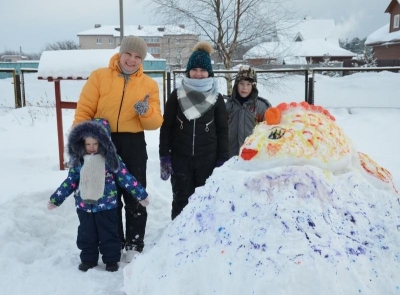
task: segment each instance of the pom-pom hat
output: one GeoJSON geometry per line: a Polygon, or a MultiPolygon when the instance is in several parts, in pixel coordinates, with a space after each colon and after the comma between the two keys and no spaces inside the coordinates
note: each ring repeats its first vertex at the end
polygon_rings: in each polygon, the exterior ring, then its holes
{"type": "Polygon", "coordinates": [[[124,53],[125,52],[130,52],[134,51],[134,52],[138,53],[142,60],[146,59],[147,51],[147,45],[145,41],[141,38],[136,36],[128,36],[123,39],[120,48],[120,55],[124,53]]]}
{"type": "Polygon", "coordinates": [[[211,62],[211,56],[210,56],[213,51],[212,47],[208,42],[204,41],[201,41],[197,43],[193,49],[193,52],[190,57],[188,61],[186,69],[186,73],[189,73],[190,70],[196,68],[200,68],[205,70],[209,73],[209,77],[213,77],[214,75],[211,62]]]}

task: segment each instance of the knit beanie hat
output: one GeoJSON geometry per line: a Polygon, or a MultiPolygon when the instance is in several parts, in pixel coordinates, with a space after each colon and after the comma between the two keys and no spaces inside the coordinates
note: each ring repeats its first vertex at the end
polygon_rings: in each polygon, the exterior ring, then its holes
{"type": "Polygon", "coordinates": [[[235,79],[235,83],[236,85],[239,81],[244,80],[248,81],[252,83],[254,87],[256,87],[257,81],[257,75],[255,70],[249,66],[247,65],[241,65],[235,79]]]}
{"type": "Polygon", "coordinates": [[[142,60],[146,59],[147,51],[147,45],[145,41],[141,38],[134,36],[130,35],[132,36],[128,36],[123,39],[120,48],[120,55],[125,52],[130,52],[134,51],[134,52],[138,53],[142,60]]]}
{"type": "Polygon", "coordinates": [[[209,73],[209,77],[213,77],[215,75],[214,74],[211,63],[211,58],[210,56],[213,50],[211,45],[207,42],[205,41],[201,41],[197,43],[193,49],[193,52],[190,57],[188,61],[186,69],[186,73],[189,73],[190,70],[196,68],[200,68],[205,70],[209,73]]]}

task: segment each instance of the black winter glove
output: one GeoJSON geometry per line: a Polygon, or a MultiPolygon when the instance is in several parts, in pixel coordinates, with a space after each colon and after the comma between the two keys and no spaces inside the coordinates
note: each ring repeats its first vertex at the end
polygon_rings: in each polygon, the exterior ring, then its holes
{"type": "Polygon", "coordinates": [[[222,166],[226,161],[227,160],[218,159],[215,166],[217,168],[222,166]]]}
{"type": "Polygon", "coordinates": [[[162,180],[166,181],[173,173],[172,165],[170,156],[165,156],[167,157],[161,157],[160,160],[160,176],[162,180]]]}

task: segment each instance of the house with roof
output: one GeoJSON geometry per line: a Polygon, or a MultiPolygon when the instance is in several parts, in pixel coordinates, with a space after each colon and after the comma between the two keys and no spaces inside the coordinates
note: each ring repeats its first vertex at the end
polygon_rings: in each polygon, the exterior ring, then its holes
{"type": "Polygon", "coordinates": [[[400,0],[391,0],[384,13],[390,13],[390,19],[389,23],[378,29],[366,38],[365,45],[370,46],[373,48],[374,57],[378,60],[393,60],[400,59],[400,0]]]}
{"type": "Polygon", "coordinates": [[[4,62],[15,62],[23,60],[27,60],[28,58],[27,56],[19,55],[7,54],[0,57],[0,59],[4,62]]]}
{"type": "Polygon", "coordinates": [[[293,22],[293,25],[287,25],[285,30],[274,34],[274,38],[270,41],[261,43],[245,53],[244,60],[249,64],[256,67],[260,67],[267,66],[271,64],[278,65],[294,65],[317,64],[329,56],[331,60],[340,62],[346,59],[350,59],[357,55],[340,47],[339,43],[339,39],[335,34],[335,27],[334,20],[328,19],[318,20],[307,18],[299,22],[293,22]]]}
{"type": "MultiPolygon", "coordinates": [[[[199,35],[186,29],[184,25],[130,25],[124,27],[124,36],[134,35],[143,38],[147,44],[149,53],[156,58],[166,59],[167,65],[174,67],[180,67],[186,63],[191,53],[191,49],[199,40],[199,35]]],[[[103,26],[97,23],[93,29],[80,32],[78,34],[80,49],[114,49],[120,45],[120,31],[119,26],[103,26]]]]}

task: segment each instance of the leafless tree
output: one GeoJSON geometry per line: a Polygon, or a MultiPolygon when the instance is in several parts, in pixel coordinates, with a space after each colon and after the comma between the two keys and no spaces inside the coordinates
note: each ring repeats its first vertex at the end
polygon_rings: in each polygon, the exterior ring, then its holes
{"type": "MultiPolygon", "coordinates": [[[[184,23],[187,28],[199,33],[201,39],[210,41],[224,66],[228,70],[232,68],[232,62],[235,57],[235,53],[241,48],[245,48],[251,45],[257,44],[268,39],[272,40],[280,30],[284,30],[288,23],[287,20],[292,19],[294,14],[283,6],[285,0],[150,0],[156,6],[156,10],[164,21],[173,24],[180,24],[184,23]]],[[[229,93],[232,87],[232,78],[230,74],[226,74],[227,88],[229,93]]]]}
{"type": "Polygon", "coordinates": [[[75,42],[71,40],[67,40],[63,41],[58,41],[51,43],[47,43],[44,50],[46,51],[63,50],[72,50],[79,49],[79,45],[75,42]]]}

